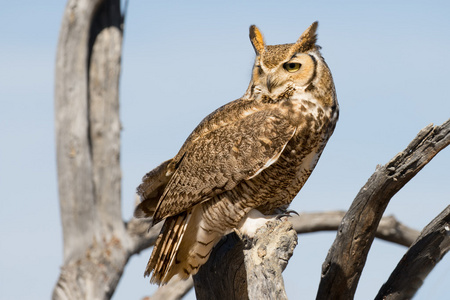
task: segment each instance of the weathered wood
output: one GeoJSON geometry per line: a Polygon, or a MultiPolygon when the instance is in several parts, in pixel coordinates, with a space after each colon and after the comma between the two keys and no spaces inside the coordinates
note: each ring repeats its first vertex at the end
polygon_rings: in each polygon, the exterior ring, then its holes
{"type": "MultiPolygon", "coordinates": [[[[292,216],[290,219],[294,228],[298,234],[315,232],[320,231],[337,231],[345,214],[345,211],[327,211],[329,212],[302,213],[298,216],[292,216]]],[[[419,236],[420,232],[405,225],[400,222],[393,216],[388,216],[382,218],[376,231],[375,237],[388,241],[409,247],[417,238],[419,236]]]]}
{"type": "Polygon", "coordinates": [[[281,274],[288,262],[297,243],[297,235],[289,221],[277,219],[269,222],[264,226],[257,230],[255,237],[251,239],[244,237],[240,238],[234,233],[227,235],[214,249],[207,263],[200,268],[198,274],[194,276],[194,282],[197,299],[287,299],[281,274]]]}
{"type": "MultiPolygon", "coordinates": [[[[292,224],[295,231],[299,234],[309,233],[323,231],[336,231],[340,225],[341,221],[345,214],[345,211],[330,211],[326,212],[312,212],[302,213],[298,216],[292,216],[288,219],[292,224]]],[[[420,232],[406,226],[397,220],[392,216],[382,217],[376,233],[376,237],[391,242],[409,247],[418,237],[420,232]]],[[[185,281],[176,280],[172,280],[166,285],[162,286],[153,294],[147,298],[151,299],[174,300],[180,300],[194,285],[192,277],[185,281]]],[[[147,232],[147,224],[143,225],[142,232],[147,232]]],[[[230,265],[229,261],[222,261],[223,266],[230,265]]],[[[153,239],[150,244],[154,243],[153,239]]],[[[153,238],[157,235],[153,234],[153,238]]]]}
{"type": "Polygon", "coordinates": [[[428,126],[422,130],[403,152],[399,153],[388,163],[384,166],[379,166],[375,172],[360,191],[343,219],[334,242],[322,267],[322,276],[317,295],[317,299],[352,299],[354,294],[371,245],[375,236],[376,229],[390,199],[440,151],[450,143],[450,119],[440,126],[428,126]]]}
{"type": "Polygon", "coordinates": [[[245,272],[243,251],[244,249],[244,243],[235,233],[231,233],[223,238],[215,247],[206,263],[202,266],[197,274],[193,277],[197,300],[208,299],[228,299],[233,300],[244,299],[248,299],[247,286],[247,280],[245,272]],[[220,278],[220,280],[215,279],[220,278]]]}
{"type": "Polygon", "coordinates": [[[96,8],[102,1],[80,0],[82,1],[72,0],[67,3],[64,15],[59,38],[57,53],[55,75],[55,111],[56,145],[59,196],[64,242],[64,263],[77,259],[82,255],[83,250],[87,248],[98,235],[97,231],[93,180],[88,113],[88,59],[90,22],[95,12],[96,8]]]}
{"type": "Polygon", "coordinates": [[[450,249],[450,206],[447,206],[435,219],[426,226],[415,243],[410,248],[400,261],[392,273],[387,282],[383,285],[375,299],[378,300],[394,300],[411,299],[422,285],[426,277],[450,249]]]}
{"type": "Polygon", "coordinates": [[[53,299],[109,299],[114,291],[129,257],[129,242],[121,216],[120,165],[120,130],[118,89],[122,40],[122,19],[119,0],[68,0],[62,23],[57,53],[55,76],[55,114],[59,197],[64,240],[64,261],[60,276],[53,292],[53,299]]]}
{"type": "Polygon", "coordinates": [[[145,297],[141,300],[177,300],[182,299],[184,295],[186,295],[193,286],[193,280],[191,276],[187,280],[183,280],[176,276],[171,279],[167,284],[159,287],[155,293],[150,296],[145,297]]]}
{"type": "Polygon", "coordinates": [[[297,244],[297,234],[288,220],[282,221],[278,220],[269,222],[263,227],[258,230],[258,234],[251,241],[251,246],[244,249],[244,259],[247,275],[248,291],[249,299],[288,299],[285,290],[282,274],[297,244]]]}
{"type": "Polygon", "coordinates": [[[408,247],[412,245],[412,243],[416,240],[420,233],[420,231],[410,228],[396,220],[393,216],[382,217],[374,237],[379,238],[384,240],[395,243],[408,247]]]}
{"type": "Polygon", "coordinates": [[[88,97],[89,137],[92,166],[95,204],[97,211],[97,218],[101,227],[102,236],[124,229],[121,211],[121,180],[120,157],[120,137],[121,125],[119,117],[119,82],[121,66],[122,35],[122,17],[120,13],[120,1],[106,0],[97,11],[92,21],[90,29],[88,72],[89,70],[88,84],[89,92],[88,97]]]}

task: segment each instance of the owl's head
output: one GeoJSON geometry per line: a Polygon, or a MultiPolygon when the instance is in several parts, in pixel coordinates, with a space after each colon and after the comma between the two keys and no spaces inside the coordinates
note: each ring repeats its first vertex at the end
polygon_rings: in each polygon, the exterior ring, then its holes
{"type": "MultiPolygon", "coordinates": [[[[298,93],[306,92],[310,93],[314,93],[326,91],[334,91],[334,86],[329,69],[322,57],[316,44],[317,37],[316,32],[319,22],[315,22],[305,30],[296,43],[276,45],[266,45],[264,41],[263,36],[259,29],[254,24],[250,28],[250,39],[256,53],[256,58],[252,76],[252,83],[253,87],[259,90],[261,94],[265,95],[272,99],[276,99],[290,90],[294,90],[298,93]]],[[[333,102],[334,95],[326,95],[328,99],[322,99],[326,102],[333,102]]]]}

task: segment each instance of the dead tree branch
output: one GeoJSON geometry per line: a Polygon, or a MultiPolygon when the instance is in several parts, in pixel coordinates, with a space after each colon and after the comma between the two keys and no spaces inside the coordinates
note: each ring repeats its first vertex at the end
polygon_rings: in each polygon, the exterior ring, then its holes
{"type": "Polygon", "coordinates": [[[193,286],[193,280],[191,276],[186,280],[181,280],[178,276],[171,279],[168,284],[159,287],[153,295],[145,297],[141,300],[177,300],[182,299],[184,295],[186,295],[193,286]]]}
{"type": "Polygon", "coordinates": [[[430,125],[421,130],[414,140],[410,143],[406,149],[398,154],[384,166],[378,166],[376,171],[360,191],[343,219],[334,242],[322,267],[322,277],[316,299],[352,299],[355,291],[371,245],[375,236],[376,229],[390,199],[435,156],[438,152],[446,147],[450,142],[450,119],[440,126],[434,126],[430,125]]]}
{"type": "Polygon", "coordinates": [[[281,274],[287,265],[289,259],[292,255],[297,242],[297,235],[288,220],[272,220],[258,230],[254,238],[250,240],[244,238],[240,239],[234,233],[227,236],[215,247],[208,262],[200,268],[199,273],[194,276],[194,281],[197,299],[287,299],[281,274]]]}
{"type": "Polygon", "coordinates": [[[450,206],[447,206],[435,219],[426,226],[415,243],[410,248],[400,261],[392,273],[387,282],[383,285],[375,299],[380,300],[384,299],[389,300],[411,299],[417,291],[422,285],[425,278],[450,249],[450,206]]]}
{"type": "MultiPolygon", "coordinates": [[[[338,228],[346,211],[330,211],[328,212],[314,212],[303,213],[299,216],[292,216],[289,220],[292,224],[295,231],[299,234],[309,233],[323,231],[336,231],[338,228]]],[[[392,216],[382,217],[376,233],[376,237],[391,242],[406,246],[410,246],[416,240],[420,233],[419,231],[409,228],[397,220],[392,216]]],[[[170,281],[167,285],[161,286],[149,299],[176,300],[181,299],[194,285],[192,278],[186,281],[174,280],[170,281]]],[[[148,225],[144,225],[145,231],[148,225]]],[[[153,238],[158,234],[156,233],[153,238]]]]}
{"type": "MultiPolygon", "coordinates": [[[[298,234],[315,232],[320,231],[337,231],[346,212],[344,211],[328,211],[330,212],[303,213],[299,216],[293,216],[290,220],[292,223],[294,228],[298,234]]],[[[420,232],[414,229],[408,227],[400,222],[393,216],[388,216],[382,218],[376,232],[375,236],[378,238],[405,246],[409,247],[417,238],[419,236],[420,232]]]]}

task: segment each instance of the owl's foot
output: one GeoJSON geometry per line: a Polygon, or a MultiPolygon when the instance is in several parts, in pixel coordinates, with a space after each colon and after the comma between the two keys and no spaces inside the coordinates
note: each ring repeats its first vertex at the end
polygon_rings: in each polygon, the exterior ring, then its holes
{"type": "Polygon", "coordinates": [[[258,229],[263,226],[269,221],[274,219],[274,217],[278,217],[272,215],[268,216],[263,214],[256,209],[252,209],[239,223],[235,231],[239,236],[245,235],[250,238],[254,237],[258,229]]]}

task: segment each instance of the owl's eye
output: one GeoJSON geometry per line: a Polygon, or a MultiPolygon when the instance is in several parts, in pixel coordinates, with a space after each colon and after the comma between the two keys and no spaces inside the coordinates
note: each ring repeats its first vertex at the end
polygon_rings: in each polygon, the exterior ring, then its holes
{"type": "Polygon", "coordinates": [[[298,71],[300,69],[301,65],[300,63],[285,63],[283,66],[286,71],[287,69],[287,71],[292,73],[298,71]]]}

